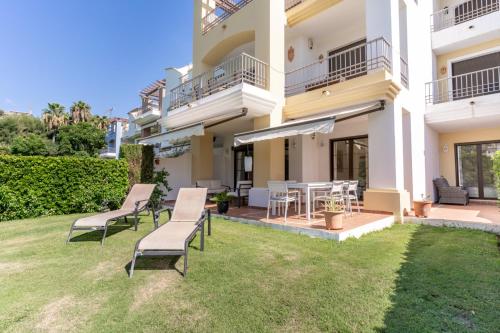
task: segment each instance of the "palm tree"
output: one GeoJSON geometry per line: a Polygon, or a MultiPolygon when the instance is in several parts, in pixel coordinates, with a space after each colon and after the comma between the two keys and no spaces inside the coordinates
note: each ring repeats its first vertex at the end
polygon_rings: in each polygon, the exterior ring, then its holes
{"type": "Polygon", "coordinates": [[[71,119],[72,124],[76,124],[80,122],[86,122],[90,121],[92,117],[91,112],[91,106],[88,104],[82,101],[77,101],[79,102],[74,102],[72,106],[70,107],[71,119]]]}
{"type": "Polygon", "coordinates": [[[48,103],[48,107],[43,110],[42,119],[43,122],[52,136],[54,142],[57,131],[60,127],[68,124],[69,118],[68,114],[65,111],[65,107],[57,103],[48,103]]]}
{"type": "Polygon", "coordinates": [[[106,130],[109,124],[109,120],[106,116],[102,116],[96,115],[91,118],[91,123],[97,128],[101,130],[106,130]]]}

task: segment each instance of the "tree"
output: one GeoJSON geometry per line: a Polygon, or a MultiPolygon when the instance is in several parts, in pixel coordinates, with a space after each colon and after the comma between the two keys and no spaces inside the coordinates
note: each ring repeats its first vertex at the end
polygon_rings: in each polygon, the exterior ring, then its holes
{"type": "Polygon", "coordinates": [[[48,107],[43,110],[42,120],[45,125],[50,133],[55,142],[55,137],[59,128],[68,124],[69,116],[65,111],[65,107],[57,103],[48,103],[48,107]]]}
{"type": "Polygon", "coordinates": [[[73,124],[77,124],[80,122],[86,122],[90,121],[92,117],[91,112],[91,106],[88,104],[82,101],[77,101],[79,102],[74,102],[72,106],[70,107],[71,121],[73,124]]]}
{"type": "Polygon", "coordinates": [[[13,141],[11,148],[11,153],[15,155],[32,156],[40,155],[42,156],[53,155],[55,151],[53,144],[47,139],[35,134],[31,133],[25,136],[17,136],[13,141]]]}
{"type": "Polygon", "coordinates": [[[64,126],[60,128],[56,140],[59,145],[58,152],[61,156],[62,155],[98,156],[99,150],[104,148],[106,144],[105,141],[105,132],[88,123],[79,123],[72,125],[64,126]]]}
{"type": "Polygon", "coordinates": [[[1,109],[0,110],[0,116],[3,116],[5,113],[5,111],[1,109]]]}
{"type": "Polygon", "coordinates": [[[110,122],[108,118],[106,116],[102,116],[96,115],[91,118],[91,123],[97,128],[101,130],[106,130],[110,122]]]}

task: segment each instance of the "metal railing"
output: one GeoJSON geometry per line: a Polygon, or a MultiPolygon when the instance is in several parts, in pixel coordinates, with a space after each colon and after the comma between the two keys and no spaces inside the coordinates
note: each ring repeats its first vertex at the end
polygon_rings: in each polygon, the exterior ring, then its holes
{"type": "Polygon", "coordinates": [[[408,64],[406,60],[402,58],[400,58],[401,82],[402,83],[404,87],[409,88],[409,69],[408,64]]]}
{"type": "Polygon", "coordinates": [[[285,11],[287,11],[296,6],[304,2],[308,0],[285,0],[285,11]]]}
{"type": "Polygon", "coordinates": [[[431,30],[436,32],[447,28],[491,13],[500,10],[500,0],[470,0],[441,10],[432,14],[431,17],[431,30]]]}
{"type": "Polygon", "coordinates": [[[383,38],[379,38],[343,51],[332,54],[326,58],[287,73],[285,78],[286,82],[285,91],[286,96],[290,96],[298,94],[334,84],[365,75],[369,72],[374,70],[385,69],[391,72],[391,45],[383,38]]]}
{"type": "Polygon", "coordinates": [[[152,112],[156,110],[160,111],[159,104],[151,104],[150,102],[150,104],[143,106],[137,113],[136,118],[141,116],[149,112],[152,112]]]}
{"type": "Polygon", "coordinates": [[[202,19],[202,33],[204,34],[225,20],[248,4],[254,0],[226,0],[224,6],[217,5],[217,6],[205,15],[202,19]]]}
{"type": "Polygon", "coordinates": [[[242,54],[228,60],[206,72],[189,80],[170,91],[170,110],[175,109],[208,96],[227,89],[242,83],[247,83],[267,90],[268,74],[269,69],[267,64],[249,55],[242,53],[242,54]]]}
{"type": "Polygon", "coordinates": [[[474,97],[500,93],[500,66],[468,73],[450,77],[426,83],[426,104],[435,104],[474,97]]]}

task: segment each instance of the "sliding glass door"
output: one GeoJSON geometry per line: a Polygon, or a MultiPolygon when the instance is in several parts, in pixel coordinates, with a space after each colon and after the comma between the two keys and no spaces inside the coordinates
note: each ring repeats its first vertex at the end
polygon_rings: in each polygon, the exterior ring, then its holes
{"type": "Polygon", "coordinates": [[[362,137],[355,137],[331,140],[330,143],[330,174],[332,180],[358,180],[359,184],[358,189],[360,198],[368,186],[368,139],[367,135],[362,137]]]}
{"type": "Polygon", "coordinates": [[[488,199],[495,199],[499,197],[495,186],[495,176],[493,172],[493,164],[492,157],[496,151],[500,151],[500,141],[496,142],[488,142],[461,144],[457,144],[455,147],[456,162],[457,184],[466,188],[471,198],[488,199]]]}

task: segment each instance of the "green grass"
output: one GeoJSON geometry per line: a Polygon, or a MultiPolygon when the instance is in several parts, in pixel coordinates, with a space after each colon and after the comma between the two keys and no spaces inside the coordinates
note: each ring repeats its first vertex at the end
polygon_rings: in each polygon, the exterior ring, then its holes
{"type": "Polygon", "coordinates": [[[189,276],[184,280],[176,269],[182,269],[182,259],[140,259],[133,279],[127,278],[127,270],[136,240],[152,228],[151,219],[143,218],[138,232],[119,226],[112,229],[103,249],[99,244],[100,233],[76,234],[75,242],[68,245],[63,244],[74,215],[0,223],[0,332],[41,331],[123,332],[128,331],[161,332],[189,331],[202,332],[253,332],[268,331],[315,332],[500,332],[500,254],[495,236],[480,232],[411,225],[397,225],[390,229],[341,243],[305,237],[273,230],[218,220],[213,222],[213,235],[206,238],[206,252],[198,252],[198,238],[191,244],[189,276]]]}

